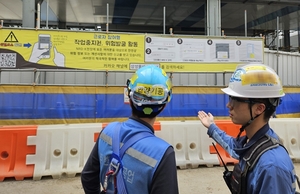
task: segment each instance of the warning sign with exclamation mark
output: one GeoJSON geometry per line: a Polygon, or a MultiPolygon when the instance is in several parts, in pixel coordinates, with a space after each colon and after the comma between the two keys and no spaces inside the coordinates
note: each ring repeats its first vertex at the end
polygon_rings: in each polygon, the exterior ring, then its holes
{"type": "Polygon", "coordinates": [[[18,40],[12,31],[11,31],[7,37],[4,42],[13,42],[17,43],[18,41],[18,40]]]}

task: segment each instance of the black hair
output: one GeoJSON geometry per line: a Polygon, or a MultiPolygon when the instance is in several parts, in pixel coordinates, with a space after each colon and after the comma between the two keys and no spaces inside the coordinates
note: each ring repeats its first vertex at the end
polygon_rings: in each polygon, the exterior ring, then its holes
{"type": "Polygon", "coordinates": [[[264,120],[267,121],[272,117],[275,112],[278,105],[279,105],[280,99],[281,98],[267,98],[263,99],[259,98],[257,99],[250,99],[253,100],[255,102],[260,102],[264,104],[265,104],[266,108],[264,112],[265,112],[264,115],[264,120]]]}

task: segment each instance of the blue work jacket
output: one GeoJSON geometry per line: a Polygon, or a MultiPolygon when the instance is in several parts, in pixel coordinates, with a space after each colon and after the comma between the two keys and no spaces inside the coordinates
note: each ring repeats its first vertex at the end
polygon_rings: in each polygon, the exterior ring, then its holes
{"type": "MultiPolygon", "coordinates": [[[[151,184],[152,178],[158,166],[170,144],[159,138],[155,136],[151,130],[144,125],[137,121],[132,119],[130,119],[120,124],[120,142],[121,146],[125,142],[129,140],[132,136],[143,131],[148,132],[153,134],[153,136],[142,139],[138,141],[129,148],[125,153],[122,160],[122,166],[124,181],[126,188],[128,193],[143,193],[147,194],[149,190],[151,184]]],[[[99,139],[98,149],[98,153],[100,162],[100,180],[103,186],[105,177],[110,161],[111,154],[113,153],[112,142],[112,138],[115,130],[119,124],[117,121],[108,125],[102,132],[99,139]]],[[[108,185],[107,189],[108,193],[113,193],[114,189],[114,183],[113,178],[108,179],[108,185]]]]}
{"type": "MultiPolygon", "coordinates": [[[[247,194],[294,194],[296,189],[296,179],[294,167],[293,163],[288,153],[281,145],[277,147],[269,150],[262,154],[258,161],[252,170],[248,172],[247,179],[247,194]]],[[[270,128],[268,123],[264,126],[247,142],[247,136],[240,137],[238,141],[233,137],[228,135],[214,124],[212,124],[208,129],[207,134],[212,138],[219,144],[234,158],[239,159],[239,164],[241,169],[243,170],[245,166],[245,162],[243,158],[249,148],[259,139],[266,134],[279,140],[278,135],[270,128]]]]}

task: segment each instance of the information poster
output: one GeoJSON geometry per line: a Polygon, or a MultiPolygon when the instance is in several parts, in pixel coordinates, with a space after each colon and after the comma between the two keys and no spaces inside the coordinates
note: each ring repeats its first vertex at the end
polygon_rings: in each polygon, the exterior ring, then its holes
{"type": "Polygon", "coordinates": [[[145,38],[145,62],[175,62],[182,63],[189,62],[193,63],[222,62],[231,62],[235,63],[244,62],[256,62],[263,63],[263,44],[262,39],[252,40],[229,39],[223,38],[225,39],[217,38],[213,39],[205,38],[194,38],[168,37],[170,38],[162,37],[153,37],[149,36],[145,38]]]}
{"type": "Polygon", "coordinates": [[[11,29],[0,29],[0,68],[24,68],[28,67],[45,68],[69,68],[78,69],[101,70],[129,70],[130,64],[133,63],[144,63],[144,35],[121,34],[90,32],[51,30],[33,30],[11,29]]]}

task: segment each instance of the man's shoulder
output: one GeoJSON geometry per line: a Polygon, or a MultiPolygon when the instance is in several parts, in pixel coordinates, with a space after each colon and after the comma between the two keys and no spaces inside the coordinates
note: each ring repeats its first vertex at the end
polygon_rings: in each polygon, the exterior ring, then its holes
{"type": "Polygon", "coordinates": [[[276,168],[282,168],[286,170],[290,170],[293,168],[293,164],[291,159],[285,148],[281,146],[278,146],[269,150],[268,150],[261,155],[259,160],[258,161],[257,166],[263,167],[264,166],[272,166],[276,168]]]}

